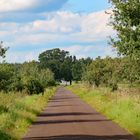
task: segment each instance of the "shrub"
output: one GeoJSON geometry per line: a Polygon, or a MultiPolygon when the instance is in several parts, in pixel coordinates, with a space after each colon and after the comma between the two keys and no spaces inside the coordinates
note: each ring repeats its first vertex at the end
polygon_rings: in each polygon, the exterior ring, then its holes
{"type": "Polygon", "coordinates": [[[44,88],[38,80],[34,80],[30,79],[27,83],[26,85],[26,89],[28,93],[28,94],[33,95],[31,94],[36,94],[43,93],[44,92],[44,88]]]}
{"type": "Polygon", "coordinates": [[[111,91],[115,91],[118,90],[118,86],[117,83],[113,82],[109,84],[109,85],[111,89],[111,91]]]}

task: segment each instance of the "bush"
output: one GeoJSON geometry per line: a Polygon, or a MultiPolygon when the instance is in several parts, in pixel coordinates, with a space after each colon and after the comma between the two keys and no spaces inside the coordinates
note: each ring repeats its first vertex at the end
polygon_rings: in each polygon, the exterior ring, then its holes
{"type": "Polygon", "coordinates": [[[26,85],[27,86],[25,86],[28,93],[28,94],[33,95],[31,94],[36,94],[43,93],[44,92],[44,88],[39,81],[35,80],[29,80],[26,85]]]}
{"type": "Polygon", "coordinates": [[[14,72],[13,68],[14,67],[12,67],[8,64],[0,64],[0,90],[8,91],[10,87],[12,81],[13,75],[13,70],[14,72]]]}
{"type": "Polygon", "coordinates": [[[111,89],[111,91],[115,91],[118,90],[118,86],[117,83],[113,82],[109,84],[109,85],[111,89]]]}
{"type": "Polygon", "coordinates": [[[6,91],[4,92],[15,91],[22,92],[22,91],[26,92],[30,94],[39,94],[40,92],[44,92],[44,89],[50,86],[54,86],[55,85],[54,74],[48,69],[40,69],[38,65],[38,63],[33,61],[33,62],[26,63],[20,64],[0,64],[0,91],[6,91]]]}

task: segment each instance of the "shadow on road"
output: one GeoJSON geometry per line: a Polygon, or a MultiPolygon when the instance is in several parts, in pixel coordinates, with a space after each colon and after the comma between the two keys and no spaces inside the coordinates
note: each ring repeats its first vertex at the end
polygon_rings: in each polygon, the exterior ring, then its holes
{"type": "Polygon", "coordinates": [[[99,115],[99,113],[90,113],[76,112],[70,112],[66,113],[42,113],[37,116],[42,117],[46,117],[53,116],[51,117],[62,116],[76,116],[89,115],[99,115]]]}
{"type": "Polygon", "coordinates": [[[56,120],[42,121],[37,121],[32,124],[35,125],[39,125],[52,124],[62,124],[67,123],[65,124],[70,123],[80,123],[93,122],[101,122],[110,121],[105,119],[103,120],[56,120]]]}
{"type": "Polygon", "coordinates": [[[106,136],[101,136],[87,135],[66,135],[62,136],[58,136],[46,137],[33,137],[22,139],[23,140],[134,140],[131,135],[120,135],[106,136]]]}

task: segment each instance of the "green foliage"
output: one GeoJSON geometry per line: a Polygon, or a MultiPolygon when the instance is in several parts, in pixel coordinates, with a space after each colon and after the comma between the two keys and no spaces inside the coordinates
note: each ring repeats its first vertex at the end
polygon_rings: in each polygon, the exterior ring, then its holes
{"type": "Polygon", "coordinates": [[[111,0],[111,2],[113,6],[113,13],[111,17],[112,21],[111,20],[111,24],[113,27],[117,32],[117,38],[113,39],[111,39],[112,45],[118,50],[119,54],[129,56],[134,59],[138,59],[140,60],[140,22],[140,1],[138,0],[111,0]]]}
{"type": "Polygon", "coordinates": [[[33,95],[31,94],[36,94],[43,93],[44,92],[44,88],[38,80],[34,80],[30,79],[29,82],[28,80],[25,86],[27,87],[25,88],[28,94],[33,95]]]}
{"type": "Polygon", "coordinates": [[[44,89],[46,87],[52,86],[55,86],[56,82],[55,84],[54,73],[48,69],[40,69],[39,72],[38,80],[40,81],[41,85],[43,85],[44,89]]]}
{"type": "Polygon", "coordinates": [[[123,74],[122,74],[124,79],[128,81],[129,81],[129,82],[131,85],[136,82],[136,83],[140,83],[140,61],[138,60],[133,60],[135,59],[132,60],[129,56],[128,58],[124,58],[123,63],[123,74]]]}
{"type": "Polygon", "coordinates": [[[72,57],[67,57],[65,61],[62,63],[61,68],[61,74],[62,78],[66,81],[70,81],[71,82],[73,78],[72,75],[72,60],[73,62],[72,57]]]}
{"type": "Polygon", "coordinates": [[[54,95],[55,89],[56,88],[49,89],[49,88],[44,92],[43,96],[42,94],[29,96],[24,94],[14,93],[4,94],[6,93],[0,93],[0,139],[3,140],[14,140],[20,139],[23,134],[27,131],[27,129],[35,119],[38,113],[40,113],[42,110],[46,105],[49,99],[54,95]]]}
{"type": "Polygon", "coordinates": [[[69,54],[69,52],[63,50],[61,51],[60,49],[56,48],[57,49],[48,50],[44,52],[39,55],[39,59],[41,68],[49,68],[54,74],[56,80],[61,80],[61,73],[60,68],[61,70],[61,65],[69,54]]]}
{"type": "Polygon", "coordinates": [[[33,62],[26,63],[22,64],[0,64],[0,90],[7,91],[18,91],[22,92],[23,91],[30,94],[38,94],[41,92],[43,92],[46,87],[55,85],[54,76],[52,72],[48,69],[40,69],[38,63],[33,61],[33,62]]]}
{"type": "Polygon", "coordinates": [[[8,50],[8,46],[7,49],[5,46],[4,48],[3,41],[1,41],[0,44],[0,57],[3,57],[4,59],[6,51],[8,50]]]}
{"type": "Polygon", "coordinates": [[[10,87],[11,81],[12,83],[12,79],[14,72],[14,70],[12,66],[8,64],[0,64],[0,90],[3,90],[8,91],[10,87]]]}
{"type": "Polygon", "coordinates": [[[83,80],[82,79],[82,75],[86,68],[86,67],[92,63],[92,59],[88,57],[89,58],[85,58],[84,60],[84,58],[77,60],[75,58],[75,60],[72,66],[72,72],[73,80],[78,82],[79,81],[83,80]]]}
{"type": "Polygon", "coordinates": [[[81,81],[82,73],[83,72],[82,67],[82,63],[81,65],[80,61],[76,61],[73,65],[72,68],[72,72],[73,80],[76,81],[81,81]]]}
{"type": "Polygon", "coordinates": [[[114,66],[113,61],[114,60],[110,58],[102,59],[99,57],[97,58],[88,66],[86,71],[84,72],[83,76],[83,80],[88,82],[89,84],[93,84],[98,87],[99,87],[99,85],[103,84],[108,85],[110,84],[114,77],[113,76],[114,72],[113,74],[115,68],[112,66],[114,66]]]}
{"type": "Polygon", "coordinates": [[[102,59],[99,57],[94,60],[93,61],[87,68],[83,74],[83,81],[85,81],[89,83],[91,85],[96,85],[97,87],[101,85],[111,87],[112,89],[112,91],[114,91],[118,89],[117,84],[120,83],[128,83],[131,85],[135,83],[140,83],[140,70],[138,61],[133,60],[131,62],[129,57],[119,58],[113,58],[107,57],[103,59],[102,59]]]}
{"type": "Polygon", "coordinates": [[[44,52],[39,55],[40,67],[43,68],[49,68],[54,74],[55,80],[59,81],[63,80],[72,82],[72,80],[79,81],[81,80],[81,76],[83,71],[87,65],[91,63],[91,59],[89,58],[85,59],[81,59],[77,60],[75,56],[70,56],[69,52],[55,48],[57,49],[48,50],[44,52]]]}

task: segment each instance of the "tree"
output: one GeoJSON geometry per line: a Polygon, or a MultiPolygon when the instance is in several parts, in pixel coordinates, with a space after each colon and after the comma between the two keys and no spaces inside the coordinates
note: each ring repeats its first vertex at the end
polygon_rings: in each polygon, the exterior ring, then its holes
{"type": "Polygon", "coordinates": [[[69,58],[68,56],[62,64],[61,67],[61,76],[63,77],[60,77],[66,81],[70,81],[70,86],[72,83],[73,78],[72,75],[72,60],[73,62],[71,55],[69,58]]]}
{"type": "Polygon", "coordinates": [[[122,75],[122,68],[121,59],[117,58],[105,57],[107,58],[102,59],[99,57],[94,60],[93,60],[91,64],[87,66],[87,68],[83,75],[83,80],[88,82],[90,85],[94,85],[93,84],[98,87],[101,85],[104,86],[111,87],[112,91],[117,90],[117,83],[122,80],[120,75],[122,75]]]}
{"type": "Polygon", "coordinates": [[[95,84],[97,87],[101,84],[103,75],[104,75],[104,71],[103,67],[104,69],[104,64],[102,59],[99,57],[97,58],[96,59],[96,60],[91,63],[87,68],[86,72],[84,73],[83,78],[85,80],[90,84],[95,84]]]}
{"type": "Polygon", "coordinates": [[[111,24],[113,27],[117,32],[117,38],[113,39],[112,37],[111,39],[111,44],[117,49],[118,53],[122,55],[131,57],[131,59],[136,59],[140,61],[140,0],[111,0],[111,2],[113,6],[113,13],[111,16],[111,24]]]}
{"type": "Polygon", "coordinates": [[[0,57],[4,58],[5,56],[6,51],[10,48],[8,47],[4,47],[3,41],[1,41],[0,44],[0,57]]]}
{"type": "Polygon", "coordinates": [[[9,64],[0,64],[0,90],[9,91],[12,81],[12,79],[14,75],[14,71],[13,67],[9,64]]]}
{"type": "Polygon", "coordinates": [[[48,50],[44,52],[39,55],[39,59],[41,68],[49,68],[54,74],[55,79],[60,81],[61,79],[61,71],[60,71],[62,63],[64,62],[67,56],[69,56],[69,52],[62,50],[58,49],[60,48],[55,48],[57,49],[48,50]]]}
{"type": "Polygon", "coordinates": [[[113,6],[113,13],[111,16],[111,21],[110,23],[117,32],[117,34],[116,38],[111,38],[111,43],[117,50],[119,54],[125,56],[124,71],[123,76],[124,74],[125,79],[126,79],[132,84],[133,82],[140,81],[140,66],[139,68],[140,62],[140,0],[111,0],[111,2],[113,6]]]}
{"type": "Polygon", "coordinates": [[[82,75],[83,70],[82,65],[80,62],[81,61],[76,60],[72,66],[72,74],[73,80],[77,82],[80,81],[81,81],[82,75]]]}

